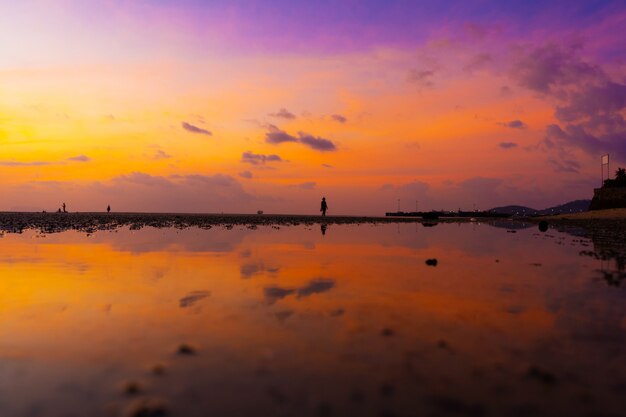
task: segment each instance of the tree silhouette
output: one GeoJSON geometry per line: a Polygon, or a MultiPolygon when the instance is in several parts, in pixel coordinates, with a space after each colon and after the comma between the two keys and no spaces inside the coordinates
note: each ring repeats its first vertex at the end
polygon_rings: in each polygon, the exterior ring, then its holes
{"type": "Polygon", "coordinates": [[[616,181],[620,183],[626,183],[626,169],[624,168],[618,168],[616,172],[615,177],[616,181]]]}

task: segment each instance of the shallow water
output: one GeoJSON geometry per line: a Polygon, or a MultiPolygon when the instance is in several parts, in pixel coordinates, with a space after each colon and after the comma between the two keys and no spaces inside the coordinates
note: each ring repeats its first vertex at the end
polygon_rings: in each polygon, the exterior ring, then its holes
{"type": "Polygon", "coordinates": [[[252,416],[414,416],[447,416],[624,415],[626,380],[626,296],[623,257],[606,255],[606,244],[551,230],[543,234],[534,227],[516,229],[469,223],[424,227],[419,224],[348,225],[196,229],[155,229],[100,231],[90,235],[78,232],[5,234],[0,240],[0,416],[252,416]],[[437,259],[437,266],[426,265],[427,259],[437,259]]]}

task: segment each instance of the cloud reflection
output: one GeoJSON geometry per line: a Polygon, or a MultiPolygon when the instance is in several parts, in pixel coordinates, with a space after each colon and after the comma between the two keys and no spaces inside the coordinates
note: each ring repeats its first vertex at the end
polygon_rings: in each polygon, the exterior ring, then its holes
{"type": "Polygon", "coordinates": [[[298,299],[329,291],[335,287],[335,280],[324,278],[317,278],[312,280],[307,284],[301,287],[287,288],[276,286],[272,286],[264,288],[264,295],[269,304],[273,304],[279,300],[296,293],[298,299]]]}
{"type": "Polygon", "coordinates": [[[191,307],[199,301],[209,296],[211,291],[193,291],[179,300],[179,307],[184,308],[191,307]]]}

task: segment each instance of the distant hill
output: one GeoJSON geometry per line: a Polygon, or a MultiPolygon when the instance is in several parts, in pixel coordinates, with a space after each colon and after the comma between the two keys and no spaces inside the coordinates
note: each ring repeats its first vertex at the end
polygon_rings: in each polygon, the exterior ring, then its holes
{"type": "Polygon", "coordinates": [[[548,208],[540,211],[541,214],[546,214],[569,213],[580,212],[588,210],[591,202],[591,200],[576,200],[564,204],[553,207],[548,208]]]}
{"type": "Polygon", "coordinates": [[[592,200],[576,200],[556,206],[543,209],[536,209],[524,206],[514,205],[505,206],[493,208],[489,210],[496,213],[509,214],[516,216],[546,215],[564,213],[572,213],[576,212],[587,211],[592,200]]]}
{"type": "Polygon", "coordinates": [[[529,216],[535,214],[539,212],[539,210],[524,206],[514,205],[508,205],[510,206],[505,206],[493,208],[487,211],[498,213],[522,216],[529,216]]]}

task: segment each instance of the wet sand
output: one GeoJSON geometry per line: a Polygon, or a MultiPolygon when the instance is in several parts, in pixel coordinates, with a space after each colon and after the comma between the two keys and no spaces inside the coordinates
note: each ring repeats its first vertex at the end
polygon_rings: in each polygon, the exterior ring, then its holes
{"type": "Polygon", "coordinates": [[[338,217],[344,225],[324,225],[333,217],[281,216],[227,216],[104,214],[15,215],[2,220],[10,225],[13,218],[32,228],[21,233],[6,233],[0,241],[0,369],[0,416],[5,417],[89,415],[97,417],[162,416],[380,416],[618,416],[624,408],[622,392],[626,382],[623,345],[626,340],[624,253],[610,245],[611,221],[598,221],[595,230],[550,220],[547,232],[540,232],[536,223],[521,220],[461,219],[428,222],[412,219],[338,217]],[[75,229],[46,235],[34,225],[55,225],[75,229]],[[98,223],[116,230],[89,233],[98,223]]]}
{"type": "Polygon", "coordinates": [[[241,226],[251,229],[261,226],[284,227],[316,224],[325,225],[409,223],[418,223],[427,226],[434,226],[440,223],[463,223],[476,221],[495,225],[504,224],[511,228],[547,221],[551,228],[569,233],[609,242],[613,245],[626,246],[626,209],[611,209],[606,210],[518,219],[484,218],[477,219],[463,218],[441,218],[434,221],[420,218],[402,217],[348,216],[295,215],[287,214],[197,214],[175,213],[52,213],[0,212],[0,233],[21,233],[27,230],[34,230],[42,234],[57,233],[72,230],[90,234],[104,230],[114,230],[127,227],[131,230],[138,230],[147,227],[184,229],[194,227],[202,229],[209,229],[213,227],[223,227],[229,229],[235,226],[241,226]]]}
{"type": "Polygon", "coordinates": [[[528,220],[534,223],[538,223],[544,221],[548,222],[550,227],[561,231],[586,237],[592,239],[597,242],[620,248],[626,248],[626,208],[601,210],[551,216],[545,216],[532,218],[528,220]]]}
{"type": "MultiPolygon", "coordinates": [[[[90,233],[100,230],[112,230],[123,227],[129,227],[132,231],[147,226],[159,228],[166,228],[170,227],[179,228],[197,227],[206,229],[217,226],[227,227],[232,226],[245,226],[253,228],[257,226],[297,226],[303,224],[366,224],[432,222],[418,218],[396,217],[340,216],[272,214],[257,215],[253,214],[178,214],[156,213],[43,213],[9,212],[1,212],[0,217],[0,231],[18,233],[29,229],[39,231],[43,233],[55,233],[70,230],[75,230],[90,233]]],[[[442,219],[438,222],[461,221],[469,221],[469,219],[442,219]]]]}
{"type": "Polygon", "coordinates": [[[608,220],[606,219],[615,220],[626,220],[626,208],[617,208],[615,209],[597,210],[566,214],[561,214],[553,216],[542,216],[542,219],[565,220],[608,220]]]}

